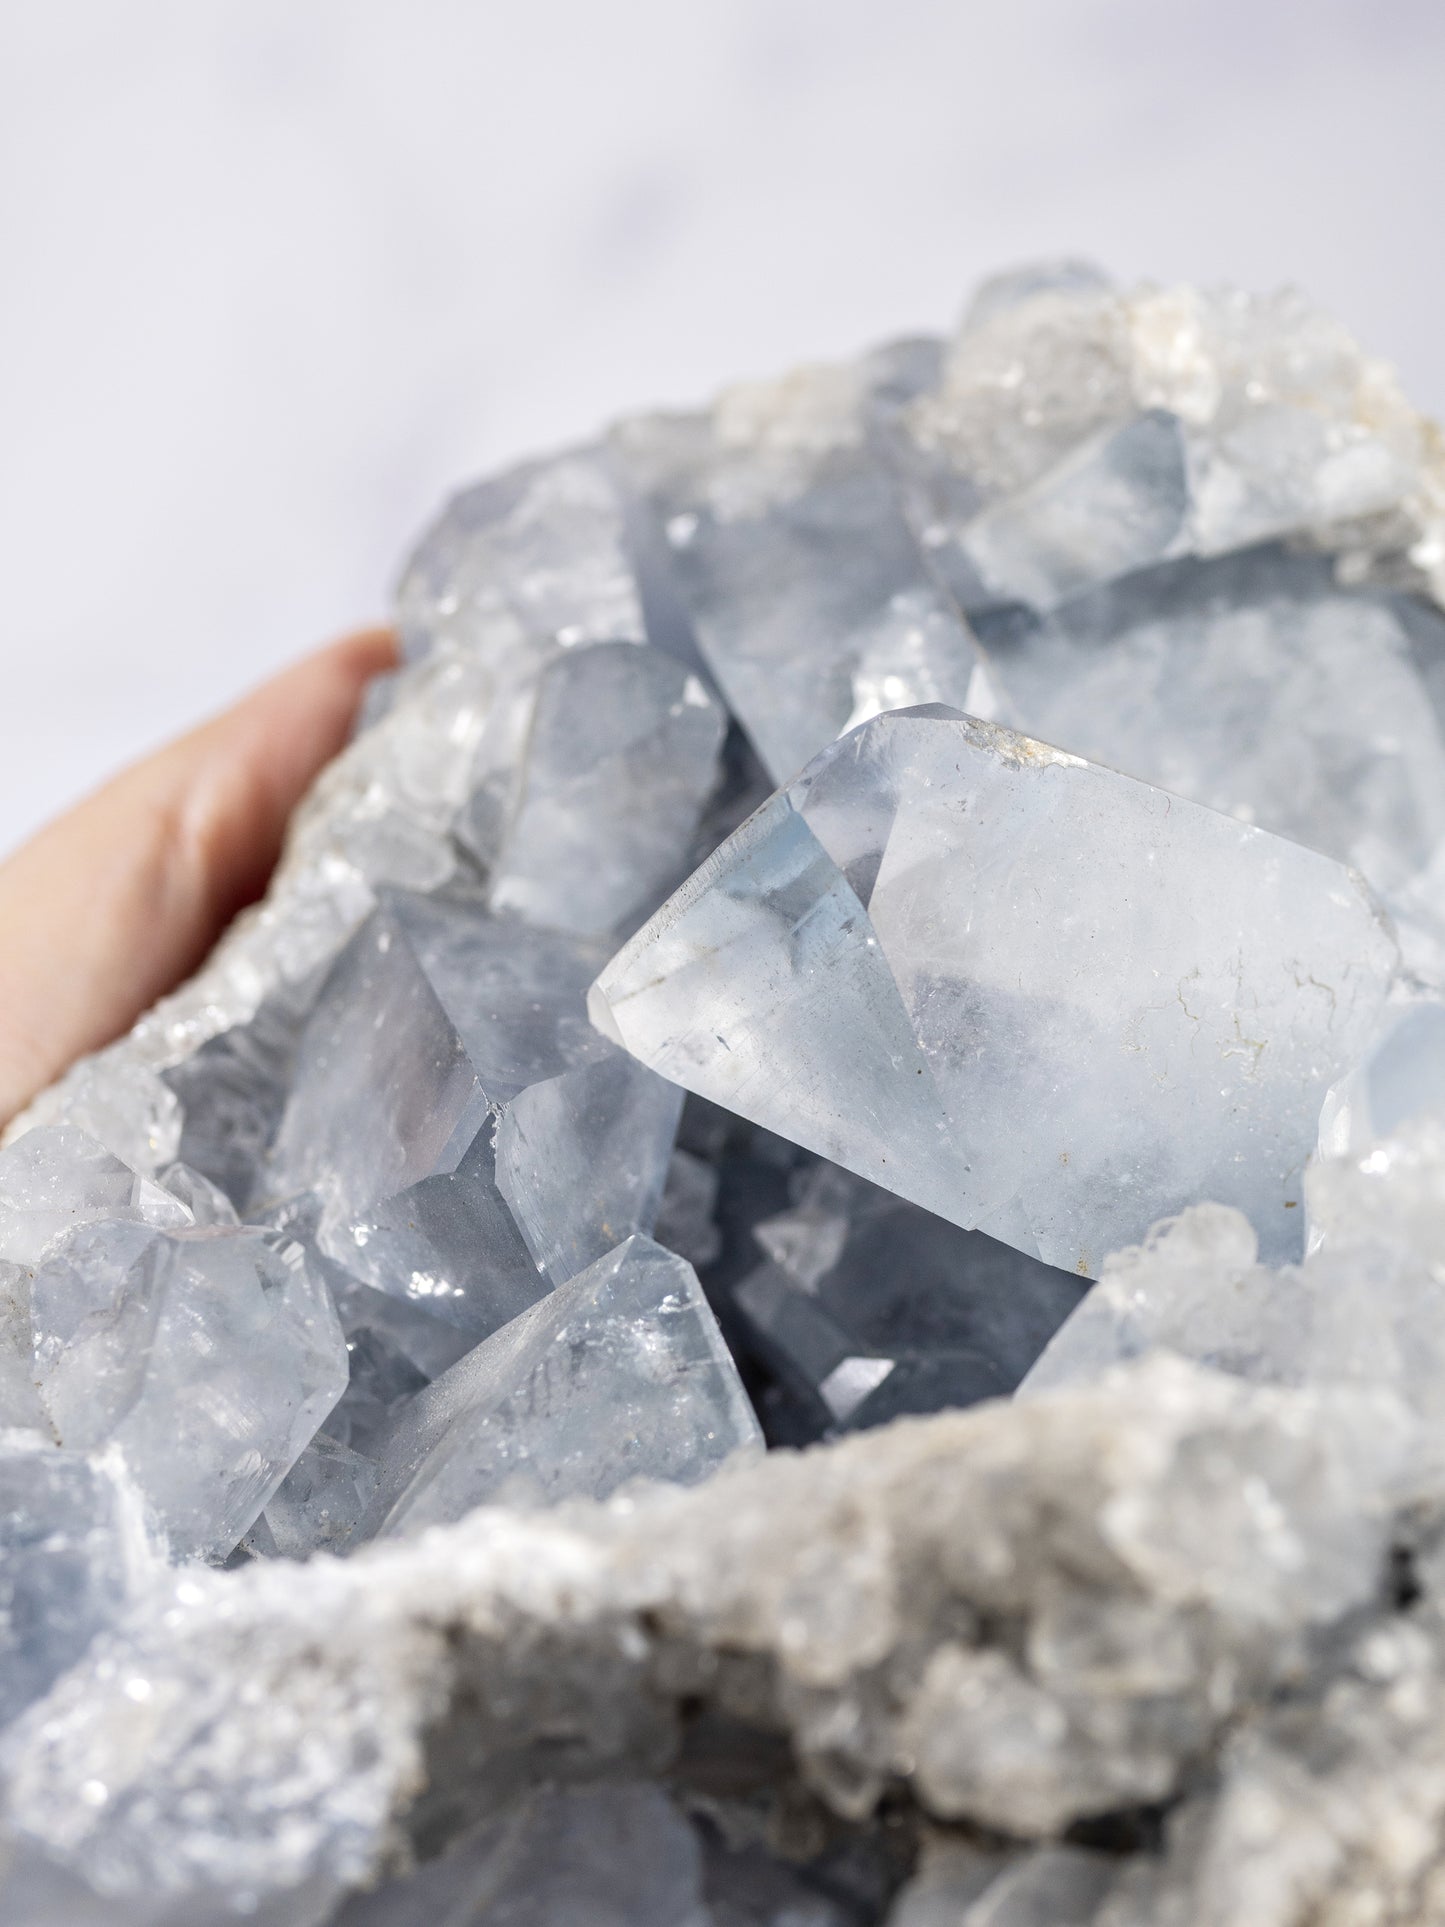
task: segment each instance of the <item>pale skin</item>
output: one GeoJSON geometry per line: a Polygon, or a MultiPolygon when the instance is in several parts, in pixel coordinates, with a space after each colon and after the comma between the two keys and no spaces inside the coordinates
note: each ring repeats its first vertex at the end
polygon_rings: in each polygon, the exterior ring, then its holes
{"type": "Polygon", "coordinates": [[[274,867],[290,813],[321,767],[343,746],[367,681],[395,663],[396,643],[389,631],[376,629],[349,637],[287,669],[228,710],[126,770],[42,830],[0,866],[0,1127],[80,1056],[120,1036],[148,1006],[194,971],[237,910],[260,895],[274,867]]]}

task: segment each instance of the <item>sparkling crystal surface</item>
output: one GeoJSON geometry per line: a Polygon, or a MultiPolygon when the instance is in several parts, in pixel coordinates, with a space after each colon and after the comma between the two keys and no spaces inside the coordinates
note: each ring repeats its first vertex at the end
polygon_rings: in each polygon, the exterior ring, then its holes
{"type": "Polygon", "coordinates": [[[29,1133],[0,1153],[0,1259],[25,1267],[37,1265],[51,1245],[72,1229],[95,1222],[132,1223],[164,1228],[179,1227],[194,1221],[186,1204],[163,1188],[141,1177],[89,1136],[73,1127],[60,1126],[29,1133]]]}

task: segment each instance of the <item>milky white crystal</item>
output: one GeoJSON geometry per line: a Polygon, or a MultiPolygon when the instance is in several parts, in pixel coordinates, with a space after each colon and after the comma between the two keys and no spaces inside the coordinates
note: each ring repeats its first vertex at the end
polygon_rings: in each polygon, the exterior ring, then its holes
{"type": "Polygon", "coordinates": [[[1381,1386],[1398,1395],[1430,1428],[1438,1429],[1445,1398],[1445,1287],[1430,1252],[1406,1247],[1401,1240],[1369,1237],[1327,1245],[1298,1265],[1272,1269],[1257,1263],[1253,1230],[1240,1214],[1215,1205],[1195,1206],[1140,1246],[1112,1255],[1096,1288],[1052,1338],[1020,1388],[1026,1394],[1097,1376],[1116,1364],[1154,1350],[1167,1350],[1261,1383],[1300,1386],[1338,1384],[1381,1386]]]}

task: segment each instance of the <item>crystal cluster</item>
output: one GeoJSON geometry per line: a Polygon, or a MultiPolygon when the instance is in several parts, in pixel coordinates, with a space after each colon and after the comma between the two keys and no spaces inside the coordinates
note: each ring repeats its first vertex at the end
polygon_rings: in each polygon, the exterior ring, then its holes
{"type": "Polygon", "coordinates": [[[399,585],[405,666],[373,688],[355,738],[300,810],[273,886],[190,982],[16,1121],[0,1171],[0,1915],[39,1927],[471,1927],[1342,1927],[1445,1916],[1445,453],[1384,370],[1299,297],[1120,288],[1081,263],[1054,263],[987,283],[956,332],[729,391],[705,411],[643,418],[462,493],[422,541],[399,585]]]}

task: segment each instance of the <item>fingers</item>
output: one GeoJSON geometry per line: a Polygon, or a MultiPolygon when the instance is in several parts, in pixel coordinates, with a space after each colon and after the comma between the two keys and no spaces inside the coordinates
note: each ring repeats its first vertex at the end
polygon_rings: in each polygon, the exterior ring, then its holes
{"type": "Polygon", "coordinates": [[[197,967],[236,910],[260,895],[275,864],[291,810],[320,769],[343,745],[367,680],[395,663],[396,644],[389,631],[375,630],[347,638],[280,674],[224,713],[126,771],[43,830],[0,866],[0,1125],[79,1056],[119,1036],[143,1010],[197,967]]]}

